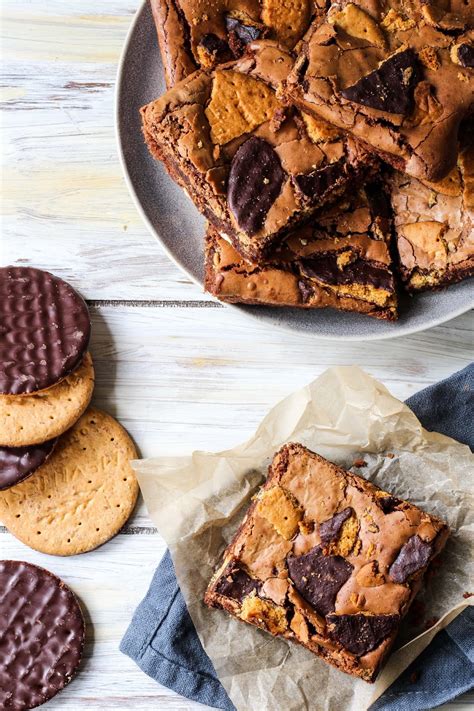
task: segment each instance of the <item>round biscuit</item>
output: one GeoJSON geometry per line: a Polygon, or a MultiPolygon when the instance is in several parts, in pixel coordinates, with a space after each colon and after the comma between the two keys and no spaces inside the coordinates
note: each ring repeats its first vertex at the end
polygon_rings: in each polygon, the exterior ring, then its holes
{"type": "Polygon", "coordinates": [[[75,371],[55,385],[47,389],[33,394],[20,396],[0,395],[0,446],[19,447],[43,443],[60,435],[72,426],[86,409],[91,399],[94,385],[94,370],[90,354],[86,353],[82,362],[75,371]]]}
{"type": "Polygon", "coordinates": [[[33,549],[52,555],[73,555],[94,549],[113,537],[123,526],[133,511],[138,495],[138,483],[129,462],[138,456],[130,436],[113,417],[95,408],[89,408],[69,431],[61,436],[52,455],[36,472],[34,476],[7,490],[0,493],[0,519],[14,536],[33,549]]]}

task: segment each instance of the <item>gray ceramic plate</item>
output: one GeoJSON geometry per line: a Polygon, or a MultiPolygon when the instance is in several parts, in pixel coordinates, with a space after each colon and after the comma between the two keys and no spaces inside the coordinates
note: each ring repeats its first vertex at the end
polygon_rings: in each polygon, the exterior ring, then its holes
{"type": "MultiPolygon", "coordinates": [[[[167,175],[162,165],[150,156],[141,136],[139,108],[160,95],[164,90],[163,70],[152,16],[147,1],[138,11],[128,35],[118,70],[116,102],[116,124],[119,152],[129,189],[140,213],[152,233],[160,242],[172,260],[202,287],[203,281],[203,240],[205,221],[182,191],[167,175]]],[[[268,325],[329,339],[354,340],[384,339],[413,333],[442,323],[469,310],[474,304],[474,291],[472,279],[443,291],[423,294],[412,298],[407,297],[401,308],[401,316],[397,323],[387,323],[356,314],[341,313],[331,309],[319,310],[307,310],[265,307],[232,306],[268,325]]]]}

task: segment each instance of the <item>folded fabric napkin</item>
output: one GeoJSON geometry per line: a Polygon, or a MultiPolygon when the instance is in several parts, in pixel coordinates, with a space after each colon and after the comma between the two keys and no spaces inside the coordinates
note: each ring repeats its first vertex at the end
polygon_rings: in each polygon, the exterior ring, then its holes
{"type": "MultiPolygon", "coordinates": [[[[131,657],[144,672],[161,684],[188,698],[213,707],[230,711],[235,708],[218,680],[211,661],[202,647],[186,607],[176,579],[170,554],[167,551],[156,571],[146,596],[137,609],[120,646],[121,651],[131,657]]],[[[420,711],[433,708],[449,701],[474,687],[474,608],[470,607],[439,633],[424,651],[371,707],[371,711],[420,711]]],[[[426,429],[442,433],[468,445],[474,452],[474,431],[472,414],[474,410],[474,363],[451,377],[412,396],[406,401],[426,429]]]]}

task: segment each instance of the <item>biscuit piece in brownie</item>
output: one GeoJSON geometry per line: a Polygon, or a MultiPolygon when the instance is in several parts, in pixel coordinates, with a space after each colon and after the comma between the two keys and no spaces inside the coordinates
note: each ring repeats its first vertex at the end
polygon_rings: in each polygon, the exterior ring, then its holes
{"type": "Polygon", "coordinates": [[[275,456],[265,483],[255,498],[235,537],[224,553],[222,562],[206,591],[205,602],[208,606],[222,608],[237,618],[257,626],[271,633],[297,642],[343,671],[369,681],[374,680],[394,640],[401,620],[421,586],[423,575],[429,563],[442,549],[449,534],[446,524],[416,507],[381,490],[369,482],[336,466],[299,444],[286,444],[275,456]]]}
{"type": "Polygon", "coordinates": [[[289,3],[278,0],[186,0],[150,0],[158,36],[168,87],[172,86],[200,67],[207,68],[240,57],[249,42],[268,37],[277,40],[288,49],[292,49],[308,28],[312,16],[325,9],[325,0],[293,0],[289,3]]]}
{"type": "Polygon", "coordinates": [[[379,318],[392,320],[397,318],[397,299],[389,249],[390,223],[385,195],[378,185],[369,185],[312,218],[311,222],[298,228],[270,255],[265,263],[254,264],[243,259],[226,240],[221,237],[215,229],[209,228],[206,239],[205,287],[212,294],[224,302],[309,308],[332,307],[341,310],[358,312],[379,318]]]}
{"type": "Polygon", "coordinates": [[[410,3],[392,0],[337,0],[331,6],[324,23],[315,22],[302,43],[301,51],[287,82],[287,93],[302,109],[319,115],[363,140],[396,168],[418,178],[436,181],[442,178],[456,165],[458,125],[474,110],[474,43],[472,7],[461,0],[414,0],[410,3]]]}
{"type": "Polygon", "coordinates": [[[414,291],[424,290],[447,285],[464,279],[474,274],[474,144],[460,152],[457,165],[444,180],[437,183],[423,184],[419,181],[397,172],[392,179],[392,202],[401,276],[408,289],[414,291]]]}
{"type": "Polygon", "coordinates": [[[228,237],[243,256],[256,261],[294,226],[309,218],[322,204],[343,194],[348,186],[365,176],[374,161],[360,145],[320,119],[305,117],[280,103],[275,92],[292,66],[292,57],[272,41],[259,41],[249,45],[246,56],[215,69],[196,72],[155,101],[142,108],[142,116],[144,135],[152,154],[163,161],[170,175],[184,188],[200,210],[219,231],[228,237]]]}

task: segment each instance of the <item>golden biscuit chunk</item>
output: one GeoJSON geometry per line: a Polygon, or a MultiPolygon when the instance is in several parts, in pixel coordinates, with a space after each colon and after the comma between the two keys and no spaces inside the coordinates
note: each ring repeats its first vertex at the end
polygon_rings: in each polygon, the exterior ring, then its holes
{"type": "Polygon", "coordinates": [[[368,13],[364,12],[361,8],[352,3],[347,5],[344,9],[337,13],[328,16],[329,23],[341,28],[352,37],[367,40],[380,49],[384,49],[386,45],[386,41],[383,33],[379,26],[368,13]]]}
{"type": "Polygon", "coordinates": [[[211,138],[214,143],[222,145],[227,143],[231,140],[251,131],[264,122],[270,120],[275,112],[280,106],[274,92],[264,83],[250,76],[230,70],[223,71],[217,70],[215,74],[212,87],[211,99],[205,111],[211,130],[211,138]]]}
{"type": "Polygon", "coordinates": [[[264,492],[257,506],[257,511],[259,515],[267,519],[274,526],[278,533],[288,540],[292,539],[298,528],[298,524],[302,516],[301,509],[296,507],[281,487],[276,486],[264,492]]]}

